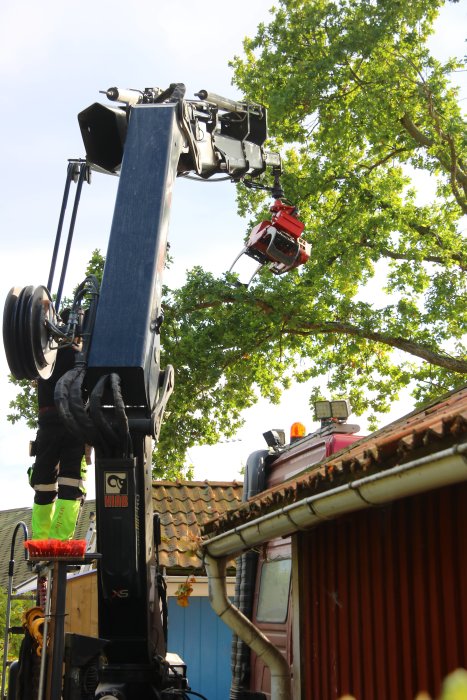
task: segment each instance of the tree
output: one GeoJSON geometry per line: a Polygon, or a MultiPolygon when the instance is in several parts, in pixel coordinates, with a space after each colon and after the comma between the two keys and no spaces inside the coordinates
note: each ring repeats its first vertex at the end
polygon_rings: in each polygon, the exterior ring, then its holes
{"type": "MultiPolygon", "coordinates": [[[[218,281],[198,268],[192,271],[184,287],[170,294],[166,308],[165,349],[183,375],[170,408],[187,422],[181,428],[185,440],[209,438],[236,430],[241,410],[255,401],[257,392],[273,401],[291,380],[311,381],[313,396],[324,377],[331,394],[349,396],[356,413],[387,411],[403,387],[410,386],[417,405],[464,383],[467,366],[464,338],[466,330],[465,241],[461,228],[467,210],[466,131],[455,89],[448,80],[462,64],[454,59],[442,64],[431,56],[426,44],[442,2],[422,1],[377,3],[370,0],[281,0],[269,23],[260,25],[256,37],[245,41],[245,56],[234,58],[234,80],[247,99],[267,105],[272,144],[284,152],[284,188],[289,198],[298,206],[313,253],[305,267],[276,279],[265,271],[249,289],[235,286],[229,275],[218,281]]],[[[265,197],[239,189],[239,209],[255,223],[265,215],[265,197]]]]}
{"type": "MultiPolygon", "coordinates": [[[[416,403],[432,399],[464,383],[467,370],[465,339],[467,312],[465,278],[467,259],[461,225],[467,210],[466,132],[456,90],[448,80],[462,64],[454,59],[442,64],[430,55],[426,44],[442,0],[415,0],[410,3],[363,0],[281,0],[269,23],[260,25],[256,37],[245,41],[245,56],[233,59],[234,80],[248,99],[268,106],[271,145],[284,153],[284,189],[305,223],[305,236],[312,244],[312,257],[304,267],[277,278],[264,269],[247,290],[229,273],[218,279],[198,268],[192,269],[183,288],[165,291],[165,320],[162,329],[162,365],[170,362],[176,369],[176,389],[170,400],[157,454],[158,465],[183,468],[187,448],[198,443],[216,443],[221,435],[231,437],[242,423],[242,411],[262,396],[275,403],[292,381],[309,382],[312,399],[324,380],[332,396],[349,396],[355,413],[387,411],[402,388],[410,386],[416,403]]],[[[239,187],[239,211],[254,223],[268,215],[265,195],[239,187]]]]}

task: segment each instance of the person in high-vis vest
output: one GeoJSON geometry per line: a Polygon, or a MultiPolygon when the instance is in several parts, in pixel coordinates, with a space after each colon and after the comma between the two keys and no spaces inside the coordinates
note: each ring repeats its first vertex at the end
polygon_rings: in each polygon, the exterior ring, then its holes
{"type": "Polygon", "coordinates": [[[84,443],[69,431],[62,422],[54,402],[54,394],[56,383],[66,372],[74,367],[76,353],[79,349],[78,345],[74,344],[58,350],[55,367],[49,379],[38,378],[37,384],[38,406],[39,410],[37,435],[35,442],[35,462],[29,470],[29,481],[35,492],[32,513],[32,539],[38,540],[47,539],[69,540],[73,538],[79,511],[85,495],[84,479],[86,466],[84,443]]]}

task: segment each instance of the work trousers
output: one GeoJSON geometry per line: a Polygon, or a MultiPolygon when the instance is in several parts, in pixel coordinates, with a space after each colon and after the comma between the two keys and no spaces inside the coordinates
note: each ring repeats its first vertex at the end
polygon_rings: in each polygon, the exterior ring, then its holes
{"type": "Polygon", "coordinates": [[[34,503],[42,505],[50,504],[57,498],[65,500],[76,500],[81,499],[85,492],[81,471],[82,460],[84,453],[84,444],[75,437],[62,423],[55,408],[39,415],[39,426],[36,438],[35,447],[36,458],[30,473],[30,484],[35,489],[34,503]]]}

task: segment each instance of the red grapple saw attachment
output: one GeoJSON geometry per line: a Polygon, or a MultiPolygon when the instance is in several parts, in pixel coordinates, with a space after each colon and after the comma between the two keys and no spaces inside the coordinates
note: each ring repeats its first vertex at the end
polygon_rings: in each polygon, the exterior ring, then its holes
{"type": "Polygon", "coordinates": [[[230,272],[243,253],[261,263],[250,279],[248,285],[262,266],[269,263],[268,267],[273,274],[280,275],[307,262],[311,252],[311,245],[300,238],[305,225],[295,217],[296,210],[294,206],[285,204],[278,198],[270,208],[272,214],[271,221],[264,221],[253,228],[244,248],[235,260],[230,269],[230,272]]]}

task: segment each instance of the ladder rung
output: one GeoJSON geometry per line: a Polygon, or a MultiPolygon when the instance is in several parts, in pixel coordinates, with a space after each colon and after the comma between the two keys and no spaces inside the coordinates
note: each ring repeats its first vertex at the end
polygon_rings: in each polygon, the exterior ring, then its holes
{"type": "Polygon", "coordinates": [[[23,634],[24,632],[25,631],[23,626],[11,626],[13,627],[9,627],[8,631],[13,634],[23,634]]]}

